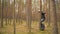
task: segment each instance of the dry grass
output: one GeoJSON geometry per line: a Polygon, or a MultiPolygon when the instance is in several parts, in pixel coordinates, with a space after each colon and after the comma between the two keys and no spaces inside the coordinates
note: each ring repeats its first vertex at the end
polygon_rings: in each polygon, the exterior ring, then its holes
{"type": "MultiPolygon", "coordinates": [[[[31,34],[51,34],[51,27],[49,26],[48,28],[46,22],[45,24],[46,26],[45,31],[40,31],[39,28],[39,23],[37,21],[33,21],[35,22],[32,22],[31,26],[32,26],[31,30],[31,34]]],[[[22,24],[16,23],[16,34],[29,34],[28,31],[28,26],[27,28],[28,24],[27,26],[26,21],[25,22],[24,20],[22,24]]],[[[14,34],[14,27],[12,22],[11,21],[11,25],[7,25],[7,27],[4,23],[4,28],[0,28],[0,32],[2,32],[0,34],[14,34]]]]}

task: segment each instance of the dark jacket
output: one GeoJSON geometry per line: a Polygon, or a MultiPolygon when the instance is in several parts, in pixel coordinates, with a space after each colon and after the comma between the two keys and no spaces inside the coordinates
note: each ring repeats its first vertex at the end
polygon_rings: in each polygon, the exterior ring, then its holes
{"type": "Polygon", "coordinates": [[[41,15],[41,19],[44,19],[40,21],[42,22],[45,21],[45,13],[42,12],[41,15]]]}

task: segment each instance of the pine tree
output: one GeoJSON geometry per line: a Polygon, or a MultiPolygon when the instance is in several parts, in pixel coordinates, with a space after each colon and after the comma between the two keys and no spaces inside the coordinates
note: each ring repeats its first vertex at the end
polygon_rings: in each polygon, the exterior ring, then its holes
{"type": "Polygon", "coordinates": [[[52,9],[51,13],[51,17],[52,27],[51,25],[52,29],[52,34],[58,34],[58,27],[57,23],[57,19],[56,15],[57,17],[56,11],[57,13],[56,8],[55,0],[51,0],[51,4],[52,2],[51,7],[51,11],[52,9]]]}
{"type": "Polygon", "coordinates": [[[27,15],[27,24],[29,32],[31,32],[31,24],[32,20],[31,22],[32,13],[31,8],[32,10],[32,0],[26,0],[26,1],[27,13],[26,11],[27,15]]]}

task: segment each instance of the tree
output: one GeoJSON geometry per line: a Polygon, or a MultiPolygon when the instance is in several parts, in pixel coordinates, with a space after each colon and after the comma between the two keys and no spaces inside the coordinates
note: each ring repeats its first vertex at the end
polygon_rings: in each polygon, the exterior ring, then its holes
{"type": "Polygon", "coordinates": [[[40,18],[39,22],[40,20],[39,25],[39,31],[40,29],[41,20],[41,16],[42,6],[42,0],[40,0],[40,16],[39,20],[40,18]]]}
{"type": "Polygon", "coordinates": [[[8,16],[7,18],[8,10],[8,4],[10,3],[7,3],[11,0],[7,1],[9,0],[4,1],[6,2],[5,5],[6,5],[5,8],[6,8],[4,13],[6,13],[6,17],[5,15],[6,19],[6,26],[8,24],[7,20],[8,16]]]}
{"type": "Polygon", "coordinates": [[[23,24],[22,23],[22,0],[20,0],[18,3],[18,11],[19,23],[23,24]]]}
{"type": "Polygon", "coordinates": [[[15,4],[16,0],[14,0],[14,6],[13,17],[13,22],[14,30],[14,34],[16,34],[16,29],[15,18],[15,4]]]}
{"type": "MultiPolygon", "coordinates": [[[[0,17],[1,15],[1,0],[0,1],[0,17]]],[[[1,22],[1,16],[0,18],[0,24],[1,22]]],[[[1,27],[1,23],[0,25],[1,27]]]]}
{"type": "Polygon", "coordinates": [[[26,0],[26,6],[27,12],[26,10],[27,16],[27,21],[28,31],[31,32],[31,24],[32,20],[31,22],[32,13],[31,8],[32,10],[32,0],[26,0]]]}
{"type": "Polygon", "coordinates": [[[3,27],[3,12],[4,4],[4,0],[2,0],[2,5],[1,10],[2,8],[1,15],[1,27],[3,27]]]}
{"type": "Polygon", "coordinates": [[[52,34],[58,34],[58,27],[57,23],[57,19],[56,15],[57,17],[56,12],[56,7],[55,0],[50,0],[52,4],[49,6],[51,6],[51,10],[53,10],[49,12],[51,12],[51,17],[52,27],[51,25],[53,32],[52,34]]]}
{"type": "Polygon", "coordinates": [[[48,9],[48,21],[49,23],[48,24],[50,25],[50,0],[47,0],[48,4],[47,2],[49,8],[48,9]]]}

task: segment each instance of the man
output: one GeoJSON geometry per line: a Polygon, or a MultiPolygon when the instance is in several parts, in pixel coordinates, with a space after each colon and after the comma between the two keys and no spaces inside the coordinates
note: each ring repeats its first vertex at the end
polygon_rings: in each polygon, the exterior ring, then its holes
{"type": "Polygon", "coordinates": [[[40,30],[44,31],[45,27],[46,26],[42,23],[45,21],[45,14],[42,10],[41,13],[41,21],[40,26],[40,30]]]}
{"type": "Polygon", "coordinates": [[[43,12],[41,12],[41,22],[44,22],[45,20],[45,13],[43,12]]]}

